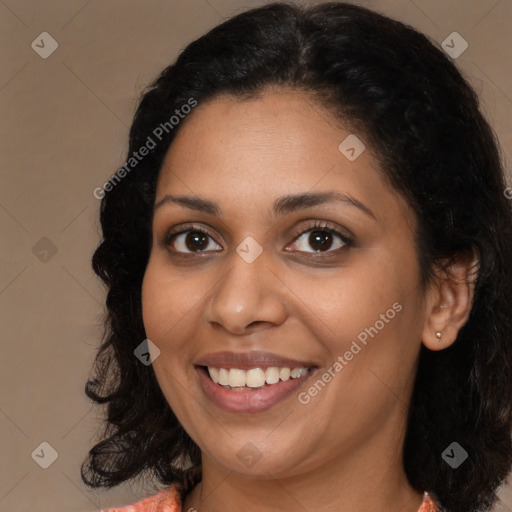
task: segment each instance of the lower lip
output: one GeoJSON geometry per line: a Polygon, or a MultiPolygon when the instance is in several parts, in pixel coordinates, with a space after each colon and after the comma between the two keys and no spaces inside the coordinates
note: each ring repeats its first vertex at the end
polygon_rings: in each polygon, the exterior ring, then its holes
{"type": "Polygon", "coordinates": [[[233,391],[213,382],[207,374],[207,370],[203,367],[196,367],[198,374],[201,387],[206,396],[215,404],[222,409],[229,412],[243,412],[252,413],[265,411],[284,399],[290,395],[316,372],[314,368],[305,375],[301,377],[278,382],[261,389],[242,391],[233,391]]]}

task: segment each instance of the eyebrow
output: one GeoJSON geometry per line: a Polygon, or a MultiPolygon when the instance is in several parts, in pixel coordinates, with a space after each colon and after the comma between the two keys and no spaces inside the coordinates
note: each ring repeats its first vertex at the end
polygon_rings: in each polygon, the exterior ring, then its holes
{"type": "MultiPolygon", "coordinates": [[[[274,201],[273,210],[276,215],[283,215],[300,210],[309,208],[327,203],[340,202],[356,207],[377,221],[376,215],[365,205],[360,201],[353,197],[347,194],[333,191],[325,191],[327,192],[305,193],[283,196],[274,201]]],[[[210,200],[194,196],[180,195],[171,195],[167,194],[153,206],[155,211],[165,204],[172,203],[177,204],[190,209],[207,213],[212,215],[219,216],[222,211],[218,205],[210,200]]]]}

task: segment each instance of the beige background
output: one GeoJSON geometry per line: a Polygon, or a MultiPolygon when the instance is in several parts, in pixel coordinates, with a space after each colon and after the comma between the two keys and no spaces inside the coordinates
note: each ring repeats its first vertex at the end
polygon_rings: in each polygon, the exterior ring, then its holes
{"type": "MultiPolygon", "coordinates": [[[[151,493],[147,487],[125,485],[111,491],[88,492],[80,480],[79,467],[95,435],[100,411],[93,409],[82,391],[100,338],[104,291],[89,264],[99,239],[98,218],[99,203],[92,191],[103,184],[122,163],[127,151],[127,135],[139,92],[165,66],[175,59],[180,49],[226,17],[266,2],[243,0],[77,0],[59,1],[0,0],[0,68],[1,152],[0,227],[2,242],[0,277],[0,309],[2,332],[0,427],[0,511],[96,511],[103,507],[131,503],[151,493]],[[45,30],[58,42],[58,49],[46,59],[41,58],[30,45],[45,30]],[[30,455],[45,441],[55,449],[59,457],[46,469],[42,469],[30,455]]],[[[361,2],[427,33],[438,45],[455,30],[470,44],[468,48],[456,61],[483,99],[486,114],[497,133],[510,165],[512,145],[512,0],[383,0],[361,2]]],[[[512,492],[504,487],[499,511],[512,510],[512,492]]]]}

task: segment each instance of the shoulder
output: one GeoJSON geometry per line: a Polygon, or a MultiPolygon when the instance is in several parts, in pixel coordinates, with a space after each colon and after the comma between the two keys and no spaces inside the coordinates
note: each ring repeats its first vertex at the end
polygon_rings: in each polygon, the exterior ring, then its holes
{"type": "Polygon", "coordinates": [[[181,512],[181,504],[178,486],[174,484],[168,488],[163,490],[157,494],[144,499],[134,504],[121,507],[117,507],[106,509],[102,509],[101,512],[181,512]]]}

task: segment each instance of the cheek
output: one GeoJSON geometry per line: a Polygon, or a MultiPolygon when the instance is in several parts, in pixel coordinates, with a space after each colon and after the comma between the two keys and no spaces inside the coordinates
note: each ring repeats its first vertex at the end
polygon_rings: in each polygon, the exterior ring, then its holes
{"type": "Polygon", "coordinates": [[[155,258],[149,261],[142,284],[142,310],[144,326],[149,340],[153,337],[156,344],[165,344],[167,340],[174,338],[173,332],[183,327],[182,319],[194,309],[194,295],[185,291],[188,289],[186,281],[170,274],[169,270],[155,258]]]}
{"type": "Polygon", "coordinates": [[[160,262],[158,255],[148,262],[142,285],[142,313],[146,336],[157,346],[160,352],[153,366],[159,384],[170,405],[176,413],[184,414],[190,391],[185,392],[184,384],[192,378],[193,369],[190,363],[194,346],[190,341],[196,337],[201,313],[201,299],[204,295],[204,290],[199,281],[195,284],[180,273],[172,270],[166,262],[160,262]]]}
{"type": "Polygon", "coordinates": [[[142,307],[143,321],[147,338],[151,340],[161,352],[152,365],[160,387],[172,409],[181,416],[186,409],[185,404],[186,396],[183,396],[183,384],[187,379],[188,367],[182,362],[188,358],[186,340],[190,339],[191,333],[186,330],[190,328],[190,322],[183,321],[190,317],[194,302],[192,297],[184,292],[187,283],[170,276],[168,268],[151,258],[147,266],[142,285],[142,307]]]}
{"type": "MultiPolygon", "coordinates": [[[[302,291],[301,296],[308,297],[307,305],[312,312],[310,328],[328,351],[330,359],[334,362],[339,356],[346,357],[347,367],[343,369],[344,378],[336,380],[340,386],[345,378],[362,391],[369,384],[360,382],[367,368],[381,369],[384,379],[392,381],[414,358],[418,345],[413,341],[418,338],[417,325],[418,316],[417,301],[417,269],[413,261],[408,262],[383,251],[367,252],[367,258],[357,267],[348,267],[325,279],[325,284],[306,283],[309,293],[302,291]]],[[[370,386],[368,397],[376,391],[370,386]]]]}
{"type": "Polygon", "coordinates": [[[149,339],[156,342],[161,336],[161,331],[165,328],[166,316],[165,311],[171,309],[162,286],[158,286],[158,279],[154,267],[150,263],[146,270],[143,281],[141,294],[142,302],[142,311],[143,321],[146,333],[149,339]]]}
{"type": "Polygon", "coordinates": [[[300,293],[300,297],[308,297],[304,301],[313,313],[319,324],[324,325],[327,335],[336,335],[342,339],[357,335],[358,332],[379,319],[379,315],[385,313],[403,294],[400,290],[400,279],[394,278],[389,271],[386,276],[385,268],[371,264],[362,271],[358,269],[347,269],[327,277],[323,283],[315,282],[305,283],[304,290],[300,293]]]}

